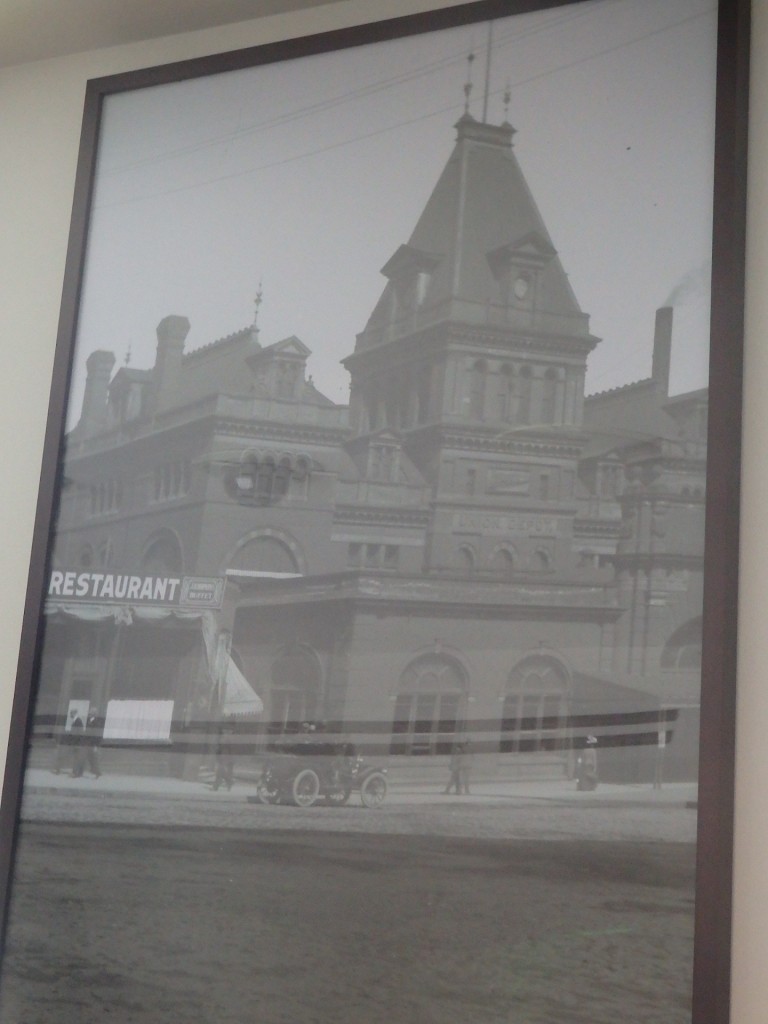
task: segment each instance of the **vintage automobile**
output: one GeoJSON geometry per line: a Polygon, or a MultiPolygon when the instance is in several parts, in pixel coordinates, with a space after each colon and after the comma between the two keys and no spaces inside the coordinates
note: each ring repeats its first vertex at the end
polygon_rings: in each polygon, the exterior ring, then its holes
{"type": "Polygon", "coordinates": [[[264,804],[291,803],[305,808],[321,802],[334,806],[345,805],[353,791],[358,791],[363,805],[369,808],[379,807],[386,798],[387,786],[386,769],[369,765],[356,751],[354,745],[348,742],[336,743],[308,739],[303,741],[283,744],[266,755],[261,775],[257,784],[257,796],[264,804]]]}

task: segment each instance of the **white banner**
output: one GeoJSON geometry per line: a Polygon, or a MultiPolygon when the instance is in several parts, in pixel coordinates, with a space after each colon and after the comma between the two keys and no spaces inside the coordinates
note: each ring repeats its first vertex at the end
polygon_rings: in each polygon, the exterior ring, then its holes
{"type": "Polygon", "coordinates": [[[104,740],[124,740],[169,741],[174,703],[173,701],[141,700],[110,700],[108,704],[103,735],[104,740]]]}

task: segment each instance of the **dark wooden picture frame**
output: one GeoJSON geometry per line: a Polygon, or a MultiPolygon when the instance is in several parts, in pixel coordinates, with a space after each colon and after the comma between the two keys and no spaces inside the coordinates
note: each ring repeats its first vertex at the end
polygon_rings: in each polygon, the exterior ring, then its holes
{"type": "MultiPolygon", "coordinates": [[[[699,743],[692,1024],[726,1024],[729,1020],[736,651],[736,633],[746,181],[749,25],[749,0],[718,0],[711,292],[703,600],[701,623],[701,707],[699,743]]],[[[351,53],[365,45],[430,36],[442,30],[485,23],[512,15],[591,7],[591,0],[480,0],[464,5],[160,67],[143,69],[90,82],[87,92],[38,507],[0,817],[0,878],[3,884],[4,931],[12,901],[23,792],[33,742],[42,731],[36,709],[45,639],[43,610],[49,596],[57,522],[65,479],[64,449],[73,425],[66,420],[76,386],[75,348],[83,307],[104,106],[110,97],[241,70],[266,68],[321,55],[351,53]]],[[[521,280],[519,301],[541,267],[557,257],[547,237],[531,233],[491,252],[488,264],[507,302],[521,280]],[[521,259],[528,269],[516,279],[521,259]]],[[[428,288],[441,254],[402,244],[384,269],[393,295],[400,286],[398,276],[414,271],[428,288]]],[[[667,710],[660,700],[655,718],[645,707],[638,713],[638,730],[658,734],[660,748],[669,741],[667,710]]],[[[568,708],[568,744],[572,771],[581,743],[600,715],[584,716],[583,736],[578,732],[579,710],[568,708]]],[[[508,132],[507,120],[490,128],[485,110],[481,119],[458,131],[477,145],[494,144],[493,132],[508,132]]],[[[497,491],[514,496],[522,486],[519,470],[495,470],[497,491]]],[[[368,434],[386,434],[393,424],[366,409],[368,434]]],[[[468,542],[465,549],[478,587],[485,581],[474,565],[476,553],[468,542]]],[[[263,453],[254,442],[244,466],[254,470],[263,453]]],[[[465,118],[481,89],[478,81],[466,95],[465,118]]],[[[268,346],[264,342],[255,318],[252,337],[262,353],[268,346]]],[[[430,752],[447,763],[448,751],[437,742],[430,752]]],[[[547,712],[539,711],[538,727],[546,733],[547,712]]],[[[471,738],[481,753],[485,742],[479,732],[471,738]]],[[[3,1017],[3,976],[0,972],[0,1021],[3,1017]]],[[[301,360],[307,355],[297,347],[290,358],[301,360]]],[[[463,80],[456,83],[461,113],[463,80]]],[[[60,724],[46,724],[49,740],[60,724]]],[[[561,413],[558,426],[569,426],[566,413],[561,413]]],[[[352,578],[358,565],[338,577],[352,578]]],[[[296,574],[305,572],[297,554],[296,574]]],[[[480,59],[485,42],[474,44],[480,59]]],[[[567,404],[565,384],[558,402],[567,404]]],[[[450,577],[445,567],[434,578],[450,577]]],[[[465,497],[477,486],[473,476],[465,497]]],[[[362,545],[346,538],[348,549],[362,545]]],[[[397,452],[399,442],[384,438],[397,452]]],[[[491,533],[500,529],[489,517],[491,533]]],[[[445,641],[435,639],[436,653],[445,641]]],[[[302,387],[315,387],[302,377],[302,387]]],[[[377,570],[393,568],[379,562],[377,570]]]]}

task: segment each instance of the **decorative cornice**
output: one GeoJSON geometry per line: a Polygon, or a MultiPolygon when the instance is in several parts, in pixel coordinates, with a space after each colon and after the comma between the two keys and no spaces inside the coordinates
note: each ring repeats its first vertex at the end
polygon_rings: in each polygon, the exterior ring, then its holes
{"type": "Polygon", "coordinates": [[[612,539],[618,539],[621,531],[621,520],[616,520],[582,519],[576,518],[573,523],[574,538],[581,537],[606,537],[612,539]]]}
{"type": "Polygon", "coordinates": [[[369,507],[341,505],[335,507],[333,524],[360,525],[391,525],[423,528],[428,527],[431,513],[429,509],[422,509],[383,507],[369,507]]]}
{"type": "Polygon", "coordinates": [[[624,612],[615,600],[615,587],[577,585],[480,581],[459,577],[405,576],[359,570],[319,577],[260,581],[258,587],[244,587],[241,605],[275,606],[326,602],[333,600],[402,615],[441,616],[455,617],[459,609],[462,618],[507,619],[512,613],[516,619],[539,619],[543,616],[553,620],[572,621],[578,618],[590,621],[614,620],[624,612]]]}
{"type": "Polygon", "coordinates": [[[685,568],[696,571],[703,571],[704,565],[704,555],[689,555],[671,552],[656,552],[652,554],[643,551],[627,553],[619,552],[609,557],[617,572],[626,569],[636,570],[641,569],[647,571],[659,568],[685,568]]]}
{"type": "Polygon", "coordinates": [[[420,435],[428,438],[430,434],[434,435],[434,441],[442,447],[447,447],[488,453],[541,455],[571,459],[580,459],[583,446],[587,441],[586,437],[570,442],[564,439],[556,441],[544,439],[541,434],[535,435],[536,427],[530,427],[530,433],[527,438],[520,433],[507,437],[499,436],[504,433],[494,429],[492,433],[486,428],[477,428],[465,427],[451,422],[450,424],[442,423],[426,424],[403,432],[406,446],[410,446],[415,438],[420,435]]]}
{"type": "MultiPolygon", "coordinates": [[[[341,361],[348,369],[364,361],[370,363],[385,362],[390,365],[394,354],[400,350],[411,359],[421,360],[428,351],[464,347],[474,352],[477,348],[494,349],[508,357],[513,352],[528,354],[535,351],[587,357],[600,340],[591,334],[579,335],[559,333],[555,331],[542,331],[531,326],[522,329],[518,327],[464,323],[460,321],[445,319],[433,322],[415,330],[384,339],[364,348],[358,349],[341,361]]],[[[382,333],[386,335],[386,328],[382,328],[382,333]]]]}
{"type": "Polygon", "coordinates": [[[285,441],[323,447],[343,445],[353,434],[349,427],[324,427],[313,424],[299,424],[223,418],[218,416],[215,421],[215,432],[227,436],[237,436],[245,438],[257,438],[264,441],[285,441]]]}

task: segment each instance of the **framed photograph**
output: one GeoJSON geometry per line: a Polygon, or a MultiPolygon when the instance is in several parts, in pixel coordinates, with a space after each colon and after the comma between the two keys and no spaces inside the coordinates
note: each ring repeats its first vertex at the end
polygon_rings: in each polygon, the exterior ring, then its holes
{"type": "Polygon", "coordinates": [[[468,4],[89,82],[44,467],[2,808],[4,919],[0,1020],[212,1024],[439,1022],[443,1024],[728,1024],[748,29],[747,0],[496,0],[468,4]]]}

